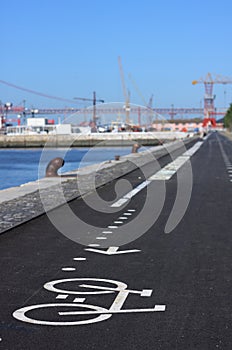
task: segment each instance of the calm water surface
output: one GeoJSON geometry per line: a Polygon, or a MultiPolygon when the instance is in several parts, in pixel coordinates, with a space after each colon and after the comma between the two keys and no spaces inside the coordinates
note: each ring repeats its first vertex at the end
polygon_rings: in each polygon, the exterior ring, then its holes
{"type": "Polygon", "coordinates": [[[117,147],[111,148],[95,147],[93,148],[74,148],[66,150],[67,149],[52,149],[44,151],[41,149],[0,149],[0,190],[20,185],[28,182],[37,180],[39,178],[44,177],[46,166],[50,160],[56,157],[64,157],[65,163],[60,172],[64,172],[77,169],[78,167],[82,167],[96,163],[114,159],[115,155],[124,155],[131,152],[131,147],[117,147]]]}

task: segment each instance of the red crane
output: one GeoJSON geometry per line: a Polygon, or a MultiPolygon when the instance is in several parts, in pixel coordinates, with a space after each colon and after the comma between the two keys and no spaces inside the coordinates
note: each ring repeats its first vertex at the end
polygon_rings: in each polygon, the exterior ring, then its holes
{"type": "Polygon", "coordinates": [[[213,88],[214,84],[230,84],[232,83],[232,79],[227,77],[224,77],[217,75],[213,78],[211,74],[212,73],[208,73],[205,78],[201,78],[197,80],[192,81],[193,86],[194,85],[199,84],[204,84],[205,89],[204,104],[204,114],[205,118],[209,118],[211,114],[212,115],[213,115],[217,114],[215,110],[214,103],[215,95],[213,95],[213,88]]]}

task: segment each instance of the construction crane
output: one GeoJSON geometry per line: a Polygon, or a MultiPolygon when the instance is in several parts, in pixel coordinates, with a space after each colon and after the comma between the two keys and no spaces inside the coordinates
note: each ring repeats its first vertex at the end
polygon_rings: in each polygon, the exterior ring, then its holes
{"type": "MultiPolygon", "coordinates": [[[[3,80],[0,80],[0,83],[11,87],[19,90],[23,91],[40,96],[51,99],[66,102],[73,103],[73,100],[55,96],[47,94],[30,89],[20,86],[14,84],[3,80]]],[[[99,100],[96,99],[96,93],[94,90],[93,94],[93,98],[91,100],[90,98],[74,97],[75,100],[85,101],[89,101],[93,102],[93,123],[96,124],[96,102],[99,102],[104,103],[104,100],[101,99],[99,100]]],[[[24,107],[24,113],[25,111],[25,105],[24,107]]]]}
{"type": "Polygon", "coordinates": [[[209,115],[214,115],[216,114],[214,105],[215,95],[213,95],[213,88],[214,84],[232,84],[232,79],[227,77],[224,77],[217,75],[213,78],[211,74],[212,73],[208,73],[205,78],[201,78],[197,80],[193,80],[192,83],[193,85],[200,84],[204,84],[205,89],[204,102],[204,114],[205,118],[209,118],[211,116],[209,115]]]}
{"type": "Polygon", "coordinates": [[[93,123],[96,127],[97,116],[96,118],[96,102],[99,102],[104,103],[104,100],[100,99],[96,99],[96,93],[94,90],[93,94],[93,98],[92,99],[88,98],[74,97],[75,100],[90,101],[94,102],[93,103],[93,123]]]}
{"type": "Polygon", "coordinates": [[[130,93],[128,92],[127,91],[125,83],[124,74],[121,59],[120,55],[118,58],[118,62],[120,73],[121,80],[123,91],[125,102],[126,121],[127,124],[131,123],[130,122],[130,93]]]}
{"type": "MultiPolygon", "coordinates": [[[[138,94],[141,98],[145,106],[147,106],[148,118],[148,123],[150,127],[152,123],[152,120],[154,112],[152,108],[153,102],[153,93],[151,96],[148,103],[147,102],[137,85],[133,78],[131,74],[129,74],[129,79],[130,79],[138,94]]],[[[139,115],[141,111],[139,108],[139,115]]],[[[139,124],[140,126],[140,121],[139,124]]]]}

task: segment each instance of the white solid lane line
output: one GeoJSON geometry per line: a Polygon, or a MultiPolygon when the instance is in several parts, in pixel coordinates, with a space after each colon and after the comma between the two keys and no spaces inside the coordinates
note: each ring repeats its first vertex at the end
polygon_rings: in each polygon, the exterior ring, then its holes
{"type": "Polygon", "coordinates": [[[126,203],[127,202],[134,196],[143,189],[151,182],[147,180],[146,180],[131,191],[129,192],[120,199],[111,205],[111,207],[119,207],[126,203]]]}
{"type": "MultiPolygon", "coordinates": [[[[134,196],[143,189],[148,186],[151,182],[151,181],[158,180],[169,180],[177,171],[179,169],[196,153],[203,143],[203,141],[198,141],[196,144],[180,156],[178,157],[172,162],[168,164],[163,168],[161,170],[154,174],[147,180],[143,182],[131,191],[129,192],[120,199],[111,205],[111,207],[120,207],[124,205],[126,203],[134,196]]],[[[133,209],[129,209],[128,211],[134,211],[133,209]]],[[[123,215],[129,215],[124,213],[123,215]]],[[[121,216],[119,219],[123,219],[121,216]]]]}
{"type": "Polygon", "coordinates": [[[195,145],[180,156],[177,158],[172,162],[168,164],[163,168],[159,171],[150,177],[149,180],[153,181],[156,180],[168,180],[185,164],[190,158],[190,157],[194,155],[201,146],[203,142],[199,140],[195,145]]]}

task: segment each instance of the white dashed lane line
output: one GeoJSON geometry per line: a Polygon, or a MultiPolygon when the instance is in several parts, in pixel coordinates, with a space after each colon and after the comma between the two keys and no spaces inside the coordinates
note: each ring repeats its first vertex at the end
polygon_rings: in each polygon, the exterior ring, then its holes
{"type": "Polygon", "coordinates": [[[68,298],[68,294],[58,294],[56,297],[56,299],[60,299],[64,300],[64,299],[68,298]]]}
{"type": "Polygon", "coordinates": [[[76,268],[72,267],[66,267],[62,268],[62,271],[76,271],[76,268]]]}

